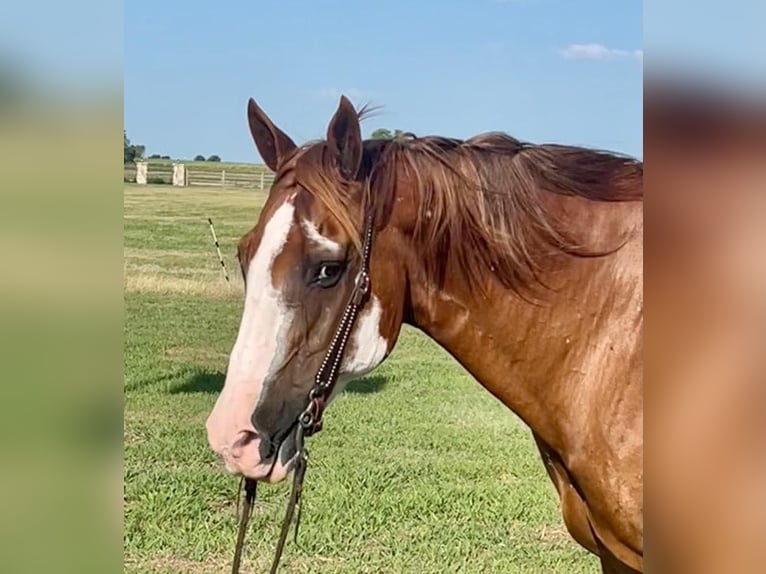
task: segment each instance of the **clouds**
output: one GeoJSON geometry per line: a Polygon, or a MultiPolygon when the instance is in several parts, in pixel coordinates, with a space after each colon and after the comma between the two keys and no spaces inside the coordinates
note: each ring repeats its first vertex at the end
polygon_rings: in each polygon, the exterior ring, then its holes
{"type": "Polygon", "coordinates": [[[586,44],[571,44],[558,52],[566,59],[612,60],[632,60],[643,61],[643,50],[638,49],[634,50],[629,50],[610,48],[598,43],[588,43],[586,44]]]}

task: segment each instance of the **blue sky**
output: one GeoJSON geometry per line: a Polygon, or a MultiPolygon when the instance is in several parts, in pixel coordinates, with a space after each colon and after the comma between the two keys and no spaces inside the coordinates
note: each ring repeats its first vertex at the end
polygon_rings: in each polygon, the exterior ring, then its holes
{"type": "Polygon", "coordinates": [[[352,2],[338,0],[232,1],[183,4],[134,0],[125,4],[124,101],[126,131],[133,142],[147,145],[147,151],[182,158],[215,153],[230,161],[259,161],[246,122],[246,101],[252,95],[270,117],[298,143],[323,136],[342,92],[358,106],[367,102],[384,106],[379,115],[362,124],[365,136],[378,127],[464,138],[484,131],[501,130],[528,141],[565,143],[605,148],[642,157],[642,5],[640,0],[470,0],[352,2]]]}

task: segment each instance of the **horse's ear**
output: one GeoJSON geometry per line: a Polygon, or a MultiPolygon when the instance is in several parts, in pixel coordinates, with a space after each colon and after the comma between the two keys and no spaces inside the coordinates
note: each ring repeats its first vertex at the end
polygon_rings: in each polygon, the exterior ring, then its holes
{"type": "Polygon", "coordinates": [[[266,164],[272,171],[277,172],[290,153],[297,147],[290,137],[276,127],[251,97],[248,103],[248,120],[251,134],[259,153],[266,164]]]}
{"type": "Polygon", "coordinates": [[[339,106],[329,125],[327,135],[327,144],[337,160],[341,172],[347,179],[353,179],[357,176],[362,160],[362,142],[360,125],[358,115],[352,104],[345,96],[341,96],[339,106]]]}

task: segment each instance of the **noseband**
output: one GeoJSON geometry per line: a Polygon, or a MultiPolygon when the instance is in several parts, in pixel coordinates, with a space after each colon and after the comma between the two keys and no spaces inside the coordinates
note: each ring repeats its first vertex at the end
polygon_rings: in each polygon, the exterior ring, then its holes
{"type": "MultiPolygon", "coordinates": [[[[270,572],[272,574],[276,573],[296,508],[298,513],[295,523],[294,537],[296,542],[300,523],[302,487],[308,460],[304,439],[322,430],[322,415],[330,399],[338,379],[340,367],[350,334],[360,311],[367,299],[371,286],[369,269],[373,234],[373,219],[371,214],[365,218],[364,238],[360,268],[356,278],[354,288],[321,365],[314,378],[314,384],[308,396],[308,405],[296,420],[295,445],[296,452],[293,473],[293,484],[270,572]]],[[[257,482],[252,479],[244,479],[243,503],[232,569],[232,574],[238,574],[247,526],[255,499],[257,482]]]]}

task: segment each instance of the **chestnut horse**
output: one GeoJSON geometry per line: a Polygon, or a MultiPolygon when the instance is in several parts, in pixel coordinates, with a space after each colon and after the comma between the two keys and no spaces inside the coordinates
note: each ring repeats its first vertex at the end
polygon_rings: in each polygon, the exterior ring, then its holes
{"type": "Polygon", "coordinates": [[[370,262],[371,294],[358,318],[343,359],[334,397],[343,384],[378,367],[393,349],[403,322],[417,327],[441,345],[487,389],[530,427],[546,468],[558,492],[565,524],[576,541],[600,557],[603,572],[643,571],[642,297],[643,167],[639,161],[610,153],[560,145],[531,145],[499,133],[483,134],[464,141],[439,137],[362,141],[359,111],[343,96],[323,141],[298,146],[250,99],[248,110],[250,130],[261,157],[277,176],[256,226],[243,237],[237,250],[247,292],[239,332],[230,356],[225,385],[207,421],[208,441],[230,471],[257,480],[276,482],[285,478],[294,463],[296,420],[306,407],[313,379],[351,293],[360,259],[362,228],[370,216],[376,229],[370,262]]]}

